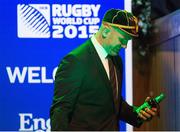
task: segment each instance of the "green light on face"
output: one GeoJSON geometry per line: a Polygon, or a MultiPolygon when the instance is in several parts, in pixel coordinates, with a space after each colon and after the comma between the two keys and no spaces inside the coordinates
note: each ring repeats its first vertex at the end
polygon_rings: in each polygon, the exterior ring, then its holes
{"type": "Polygon", "coordinates": [[[128,40],[127,40],[123,38],[119,38],[119,40],[123,46],[124,45],[127,46],[128,40]]]}
{"type": "Polygon", "coordinates": [[[128,39],[126,40],[131,40],[132,38],[132,37],[120,29],[116,27],[113,26],[114,31],[115,30],[126,38],[128,39]]]}

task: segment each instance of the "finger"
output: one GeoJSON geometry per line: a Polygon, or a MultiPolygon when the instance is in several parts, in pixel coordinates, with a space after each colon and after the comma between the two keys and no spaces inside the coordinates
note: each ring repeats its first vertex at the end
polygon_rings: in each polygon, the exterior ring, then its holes
{"type": "Polygon", "coordinates": [[[157,112],[157,108],[153,108],[155,107],[151,108],[152,111],[157,112]]]}
{"type": "Polygon", "coordinates": [[[148,119],[140,113],[138,115],[141,119],[146,120],[148,119]]]}
{"type": "Polygon", "coordinates": [[[148,101],[152,98],[148,97],[144,100],[147,101],[148,101]]]}
{"type": "Polygon", "coordinates": [[[142,110],[141,109],[141,114],[145,117],[147,118],[151,118],[151,115],[148,113],[142,110]]]}
{"type": "MultiPolygon", "coordinates": [[[[157,115],[156,114],[156,111],[151,110],[147,108],[144,110],[149,114],[153,116],[157,115]]],[[[154,108],[154,110],[155,110],[155,109],[154,108]]]]}

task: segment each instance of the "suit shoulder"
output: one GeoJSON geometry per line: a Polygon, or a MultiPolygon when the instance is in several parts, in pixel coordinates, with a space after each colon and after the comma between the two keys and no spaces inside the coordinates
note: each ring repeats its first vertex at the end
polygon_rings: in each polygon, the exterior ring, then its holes
{"type": "Polygon", "coordinates": [[[89,48],[91,44],[92,44],[90,40],[87,40],[87,41],[79,46],[75,49],[70,52],[69,55],[72,55],[79,59],[81,59],[85,57],[87,57],[88,53],[89,51],[90,53],[90,48],[89,48]]]}

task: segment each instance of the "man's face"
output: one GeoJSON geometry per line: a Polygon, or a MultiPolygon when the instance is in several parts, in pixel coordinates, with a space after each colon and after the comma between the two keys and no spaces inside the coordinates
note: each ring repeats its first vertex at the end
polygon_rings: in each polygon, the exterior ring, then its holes
{"type": "Polygon", "coordinates": [[[111,27],[110,30],[110,32],[103,45],[103,46],[109,55],[115,56],[118,55],[121,48],[126,48],[127,46],[128,41],[132,38],[126,33],[117,28],[113,27],[111,27]]]}

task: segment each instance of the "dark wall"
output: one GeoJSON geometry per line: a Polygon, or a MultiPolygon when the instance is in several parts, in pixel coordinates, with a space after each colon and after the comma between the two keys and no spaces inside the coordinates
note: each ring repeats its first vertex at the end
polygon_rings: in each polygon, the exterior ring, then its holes
{"type": "Polygon", "coordinates": [[[178,10],[168,15],[155,20],[154,26],[156,27],[153,32],[152,37],[147,44],[150,46],[150,52],[148,58],[143,58],[139,56],[135,50],[133,53],[133,79],[134,85],[133,83],[134,91],[133,89],[134,99],[134,105],[141,105],[146,96],[150,95],[154,97],[158,95],[162,92],[166,93],[166,98],[160,105],[161,109],[160,110],[161,115],[160,118],[154,118],[149,122],[143,124],[141,128],[135,128],[135,130],[156,130],[160,131],[164,130],[169,131],[176,131],[176,130],[180,131],[180,124],[179,126],[180,118],[180,29],[180,10],[178,10]]]}
{"type": "Polygon", "coordinates": [[[176,10],[180,9],[180,0],[151,0],[151,8],[152,6],[151,11],[152,11],[151,14],[151,18],[154,19],[159,18],[166,15],[171,13],[175,11],[176,10]]]}

